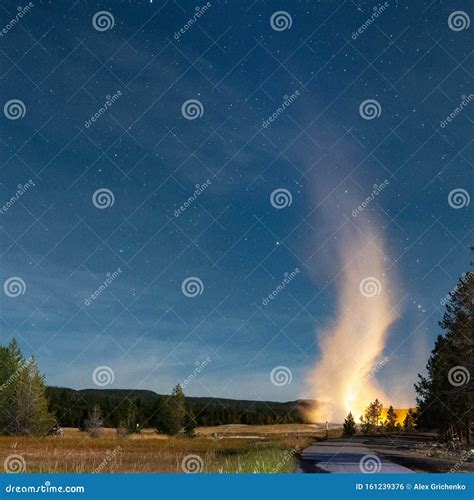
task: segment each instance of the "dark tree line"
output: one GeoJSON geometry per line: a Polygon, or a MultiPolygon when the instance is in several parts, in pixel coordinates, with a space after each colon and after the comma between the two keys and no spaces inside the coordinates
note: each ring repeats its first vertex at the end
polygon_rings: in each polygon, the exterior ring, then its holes
{"type": "Polygon", "coordinates": [[[427,371],[426,376],[419,375],[419,381],[415,386],[417,394],[417,423],[420,428],[438,431],[442,439],[447,440],[458,439],[470,442],[472,425],[474,425],[474,273],[470,272],[463,276],[454,290],[450,292],[443,317],[439,324],[444,333],[438,336],[426,367],[427,371]]]}
{"type": "Polygon", "coordinates": [[[166,434],[175,434],[178,428],[185,428],[187,432],[198,426],[210,426],[230,424],[243,424],[254,425],[302,422],[302,417],[293,403],[247,402],[206,398],[185,397],[181,388],[177,385],[170,396],[159,395],[151,391],[108,390],[104,389],[75,391],[67,388],[47,387],[50,411],[55,414],[60,425],[66,427],[86,428],[85,423],[94,407],[99,408],[104,427],[122,427],[123,423],[133,421],[133,427],[144,428],[155,428],[166,434]]]}

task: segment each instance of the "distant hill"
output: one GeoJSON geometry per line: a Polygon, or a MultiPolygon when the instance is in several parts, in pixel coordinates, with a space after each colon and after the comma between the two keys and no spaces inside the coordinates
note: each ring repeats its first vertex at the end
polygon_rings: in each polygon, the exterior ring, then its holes
{"type": "MultiPolygon", "coordinates": [[[[149,390],[107,389],[87,389],[77,390],[60,387],[47,387],[50,410],[54,412],[60,425],[70,427],[81,427],[94,406],[98,406],[101,410],[104,421],[107,426],[117,427],[126,417],[132,406],[142,427],[149,426],[154,427],[162,405],[166,396],[149,390]]],[[[307,400],[300,400],[285,402],[262,401],[204,397],[186,397],[186,405],[193,410],[199,425],[247,424],[251,425],[281,423],[304,422],[300,409],[314,403],[307,400]]]]}

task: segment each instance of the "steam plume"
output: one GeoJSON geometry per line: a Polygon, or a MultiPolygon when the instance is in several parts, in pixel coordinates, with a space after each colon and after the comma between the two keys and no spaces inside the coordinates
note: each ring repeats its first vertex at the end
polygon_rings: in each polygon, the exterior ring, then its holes
{"type": "Polygon", "coordinates": [[[397,317],[390,302],[390,288],[392,284],[385,271],[384,252],[382,241],[374,234],[373,230],[369,229],[363,232],[352,232],[349,239],[342,238],[338,245],[339,267],[342,271],[338,279],[338,311],[336,321],[318,335],[321,358],[309,377],[313,399],[317,400],[318,405],[310,417],[312,421],[341,421],[350,410],[356,419],[361,415],[368,403],[377,397],[385,402],[389,401],[374,377],[377,365],[382,360],[388,329],[397,317]]]}

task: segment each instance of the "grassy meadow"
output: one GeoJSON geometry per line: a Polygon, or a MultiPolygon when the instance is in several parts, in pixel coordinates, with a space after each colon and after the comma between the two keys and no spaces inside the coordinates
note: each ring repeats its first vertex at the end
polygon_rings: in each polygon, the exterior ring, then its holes
{"type": "MultiPolygon", "coordinates": [[[[26,472],[47,473],[180,473],[184,472],[221,473],[288,473],[294,471],[299,451],[313,442],[316,437],[324,435],[324,431],[302,424],[263,426],[223,426],[198,428],[196,437],[168,437],[157,434],[151,429],[144,429],[142,433],[123,438],[117,436],[115,429],[103,429],[100,438],[92,438],[87,434],[71,428],[65,429],[65,436],[40,438],[26,437],[0,437],[0,459],[4,462],[9,456],[18,455],[23,459],[26,472]]],[[[330,433],[337,434],[338,430],[330,433]]]]}

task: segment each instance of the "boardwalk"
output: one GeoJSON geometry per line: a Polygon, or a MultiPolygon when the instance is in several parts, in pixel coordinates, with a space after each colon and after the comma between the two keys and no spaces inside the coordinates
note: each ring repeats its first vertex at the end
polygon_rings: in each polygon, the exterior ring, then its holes
{"type": "Polygon", "coordinates": [[[382,457],[358,440],[342,439],[324,441],[313,445],[307,448],[303,451],[299,467],[299,472],[312,473],[412,473],[415,471],[394,463],[387,459],[382,457]]]}

